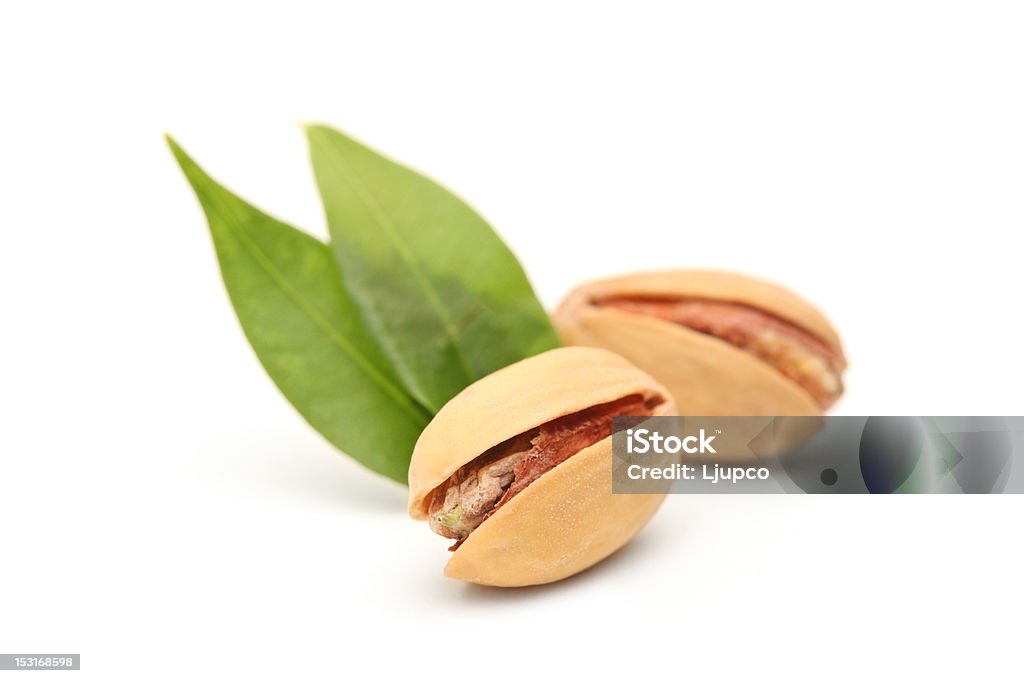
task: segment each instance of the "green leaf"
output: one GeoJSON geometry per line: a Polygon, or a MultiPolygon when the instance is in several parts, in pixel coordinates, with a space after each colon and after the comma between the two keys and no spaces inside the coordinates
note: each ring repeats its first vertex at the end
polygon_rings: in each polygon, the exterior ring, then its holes
{"type": "Polygon", "coordinates": [[[409,392],[424,406],[435,413],[448,399],[473,381],[511,363],[558,346],[558,339],[517,260],[486,222],[475,211],[440,185],[382,156],[338,132],[320,125],[307,128],[312,160],[331,235],[331,246],[348,290],[409,392]]]}
{"type": "Polygon", "coordinates": [[[390,365],[362,324],[356,309],[343,286],[329,248],[315,239],[259,211],[214,181],[168,136],[169,145],[206,213],[225,284],[244,331],[268,374],[303,417],[329,441],[372,470],[404,483],[413,446],[429,416],[403,389],[390,365]]]}

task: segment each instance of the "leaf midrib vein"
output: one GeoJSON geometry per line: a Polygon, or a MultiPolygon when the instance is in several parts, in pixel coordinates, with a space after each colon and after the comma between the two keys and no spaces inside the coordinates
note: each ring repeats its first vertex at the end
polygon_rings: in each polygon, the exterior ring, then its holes
{"type": "Polygon", "coordinates": [[[375,223],[384,231],[395,247],[397,252],[409,268],[440,320],[449,340],[453,343],[457,356],[468,381],[474,381],[476,377],[465,351],[459,330],[444,305],[430,280],[423,271],[415,255],[400,237],[397,228],[391,221],[377,203],[371,192],[351,169],[344,153],[335,147],[343,171],[342,178],[356,194],[368,210],[375,223]]]}

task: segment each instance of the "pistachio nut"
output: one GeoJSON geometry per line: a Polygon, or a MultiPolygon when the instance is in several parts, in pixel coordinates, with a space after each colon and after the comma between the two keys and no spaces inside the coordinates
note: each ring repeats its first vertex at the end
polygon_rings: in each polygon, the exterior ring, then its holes
{"type": "Polygon", "coordinates": [[[819,311],[800,297],[771,283],[738,274],[724,272],[679,270],[636,274],[585,284],[569,293],[552,317],[564,343],[606,348],[621,355],[662,382],[670,390],[682,415],[817,415],[832,405],[842,393],[842,374],[846,365],[838,334],[819,311]]]}
{"type": "Polygon", "coordinates": [[[409,511],[412,518],[428,520],[433,531],[455,541],[445,572],[449,577],[492,586],[524,586],[560,580],[588,568],[616,551],[639,531],[665,498],[658,494],[613,495],[611,478],[612,416],[675,414],[675,406],[666,389],[618,355],[596,348],[561,348],[515,363],[475,382],[447,403],[424,430],[416,444],[409,469],[409,511]]]}

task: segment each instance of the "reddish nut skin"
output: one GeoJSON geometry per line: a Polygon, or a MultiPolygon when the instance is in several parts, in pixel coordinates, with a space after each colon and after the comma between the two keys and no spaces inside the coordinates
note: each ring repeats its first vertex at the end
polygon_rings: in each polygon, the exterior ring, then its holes
{"type": "MultiPolygon", "coordinates": [[[[444,573],[449,577],[485,585],[511,587],[550,583],[583,571],[621,548],[644,526],[665,498],[659,494],[612,495],[611,475],[611,437],[607,437],[573,455],[539,477],[487,518],[452,554],[444,573]]],[[[504,368],[476,382],[446,404],[425,429],[415,447],[409,471],[410,490],[409,511],[412,518],[426,519],[433,491],[446,482],[453,473],[494,446],[558,418],[638,393],[656,403],[654,415],[675,415],[675,406],[666,389],[620,356],[601,349],[576,347],[553,350],[504,368]]]]}
{"type": "Polygon", "coordinates": [[[791,292],[773,284],[734,272],[680,270],[634,274],[585,284],[572,291],[551,316],[564,343],[601,347],[618,353],[662,382],[674,396],[680,413],[692,415],[818,415],[842,394],[841,373],[846,363],[837,331],[815,307],[791,292]],[[764,320],[764,340],[743,349],[713,322],[697,329],[646,313],[660,302],[705,302],[708,310],[730,307],[759,315],[745,315],[748,328],[760,315],[764,320]],[[773,350],[779,331],[791,353],[772,362],[763,352],[773,350]],[[605,304],[626,301],[625,305],[605,304]]]}

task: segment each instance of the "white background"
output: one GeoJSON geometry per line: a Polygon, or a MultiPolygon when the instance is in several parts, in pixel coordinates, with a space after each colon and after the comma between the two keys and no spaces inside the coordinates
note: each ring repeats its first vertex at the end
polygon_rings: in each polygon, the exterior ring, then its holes
{"type": "Polygon", "coordinates": [[[1023,568],[1020,497],[674,497],[633,545],[597,569],[558,585],[517,591],[484,590],[443,579],[446,543],[404,515],[405,491],[340,456],[302,421],[265,376],[234,320],[200,210],[161,140],[169,130],[217,177],[264,208],[321,236],[325,232],[299,122],[326,121],[443,181],[481,210],[516,251],[548,306],[580,280],[648,267],[727,267],[765,276],[799,291],[825,309],[843,335],[852,365],[839,414],[1024,414],[1020,234],[1024,212],[1024,17],[1019,3],[888,2],[853,3],[389,3],[4,3],[0,17],[0,652],[82,652],[83,672],[32,676],[110,680],[336,680],[374,673],[402,680],[479,680],[622,677],[791,679],[1018,677],[1023,568]]]}

